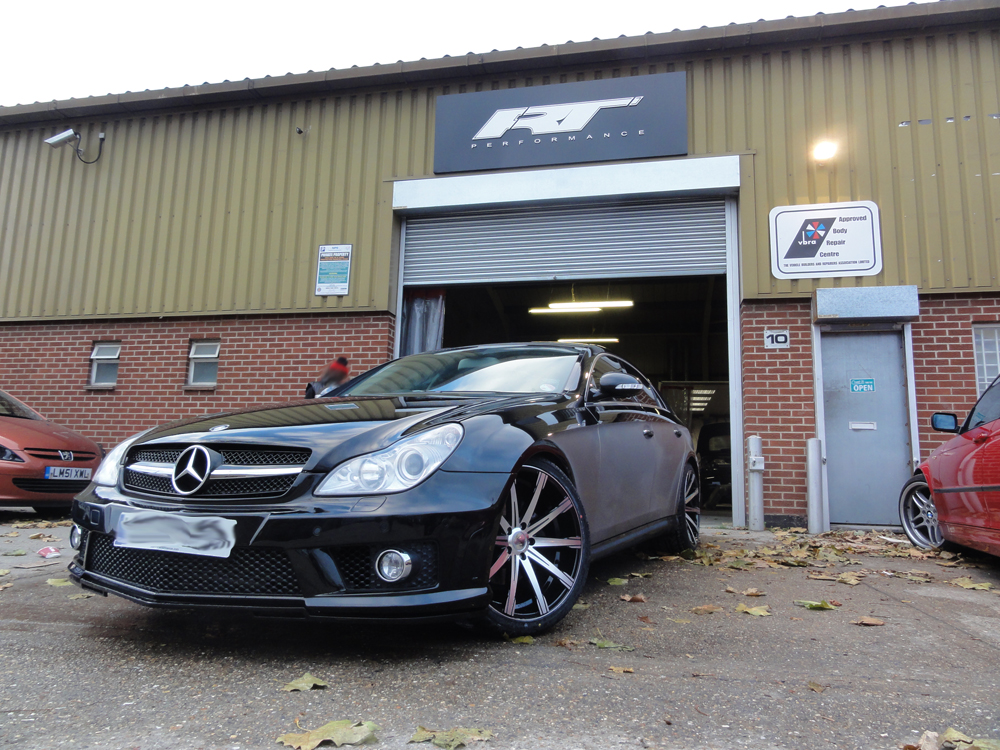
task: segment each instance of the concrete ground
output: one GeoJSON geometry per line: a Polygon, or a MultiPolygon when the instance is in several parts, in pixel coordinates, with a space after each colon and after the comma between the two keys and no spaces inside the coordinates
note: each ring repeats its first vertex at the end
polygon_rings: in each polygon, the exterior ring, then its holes
{"type": "Polygon", "coordinates": [[[703,538],[712,566],[700,560],[642,560],[632,551],[595,563],[582,600],[590,607],[573,611],[556,629],[528,644],[513,644],[456,625],[358,626],[196,615],[147,609],[113,597],[74,598],[81,590],[46,583],[65,576],[68,528],[14,529],[12,523],[33,514],[0,510],[0,555],[24,549],[24,557],[0,556],[0,585],[13,584],[0,592],[0,744],[28,748],[246,749],[277,747],[276,737],[342,719],[372,720],[381,726],[376,747],[402,748],[416,728],[482,727],[497,735],[482,750],[606,748],[897,748],[925,731],[954,727],[974,736],[1000,738],[1000,597],[993,591],[960,588],[947,582],[964,576],[1000,587],[1000,559],[976,556],[970,568],[940,566],[941,560],[852,554],[802,561],[810,567],[770,567],[766,557],[747,558],[739,549],[776,548],[794,538],[713,528],[703,538]],[[288,693],[279,688],[306,672],[329,682],[326,690],[288,693]],[[50,544],[66,550],[58,565],[20,568],[44,561],[34,552],[50,544]],[[798,599],[839,601],[833,611],[810,611],[792,603],[798,599]],[[865,572],[857,586],[807,576],[838,576],[843,572],[865,572]],[[633,647],[633,651],[602,650],[587,642],[594,637],[633,647]],[[769,605],[771,616],[754,617],[735,608],[769,605]],[[865,616],[886,624],[870,627],[851,624],[865,616]],[[716,604],[721,610],[700,616],[691,609],[716,604]],[[27,537],[40,531],[57,537],[57,543],[27,537]],[[763,598],[728,592],[760,588],[763,598]],[[639,594],[648,600],[629,604],[619,597],[639,594]],[[606,583],[615,577],[629,579],[622,587],[606,583]]]}

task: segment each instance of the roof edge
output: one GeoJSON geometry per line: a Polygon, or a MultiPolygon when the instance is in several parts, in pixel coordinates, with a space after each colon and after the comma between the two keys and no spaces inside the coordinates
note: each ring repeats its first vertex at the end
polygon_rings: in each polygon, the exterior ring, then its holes
{"type": "Polygon", "coordinates": [[[693,53],[828,40],[859,34],[866,35],[1000,21],[1000,5],[994,0],[942,0],[934,2],[784,19],[619,38],[459,56],[344,69],[208,84],[0,107],[0,125],[43,124],[103,116],[126,116],[147,111],[220,104],[388,85],[412,85],[436,79],[508,73],[531,67],[573,65],[618,59],[629,60],[693,53]]]}

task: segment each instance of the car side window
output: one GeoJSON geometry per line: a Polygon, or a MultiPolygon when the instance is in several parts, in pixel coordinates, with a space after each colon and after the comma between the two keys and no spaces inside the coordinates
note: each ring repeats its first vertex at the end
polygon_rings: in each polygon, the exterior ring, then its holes
{"type": "Polygon", "coordinates": [[[1000,418],[1000,383],[994,383],[982,396],[969,415],[963,428],[963,432],[994,421],[1000,418]]]}

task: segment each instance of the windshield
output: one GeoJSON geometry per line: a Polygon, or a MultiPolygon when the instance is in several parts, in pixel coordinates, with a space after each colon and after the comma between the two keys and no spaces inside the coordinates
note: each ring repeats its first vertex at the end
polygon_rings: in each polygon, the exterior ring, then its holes
{"type": "Polygon", "coordinates": [[[571,349],[535,347],[500,347],[468,350],[432,352],[404,357],[350,383],[336,395],[371,395],[391,393],[442,392],[552,393],[575,389],[580,377],[579,354],[571,349]]]}
{"type": "Polygon", "coordinates": [[[0,417],[11,417],[38,420],[45,420],[42,416],[10,395],[0,391],[0,417]]]}

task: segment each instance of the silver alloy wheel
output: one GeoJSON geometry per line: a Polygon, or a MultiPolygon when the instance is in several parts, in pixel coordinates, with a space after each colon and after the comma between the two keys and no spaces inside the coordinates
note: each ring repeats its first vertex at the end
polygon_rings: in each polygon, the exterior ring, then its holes
{"type": "Polygon", "coordinates": [[[925,549],[941,547],[945,543],[938,524],[936,509],[926,480],[918,475],[905,484],[900,497],[900,519],[907,537],[915,546],[925,549]]]}
{"type": "Polygon", "coordinates": [[[683,479],[684,483],[684,501],[685,509],[684,513],[686,542],[691,550],[698,546],[700,538],[700,516],[701,510],[700,495],[700,484],[697,472],[689,466],[683,479]]]}
{"type": "Polygon", "coordinates": [[[497,614],[526,624],[544,618],[565,606],[570,596],[575,593],[585,559],[580,514],[571,492],[546,468],[525,465],[511,485],[509,498],[500,521],[500,532],[496,540],[497,552],[490,570],[490,581],[495,596],[491,606],[497,614]]]}

